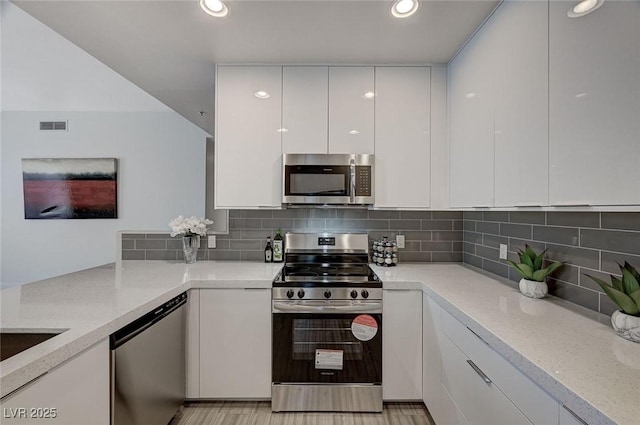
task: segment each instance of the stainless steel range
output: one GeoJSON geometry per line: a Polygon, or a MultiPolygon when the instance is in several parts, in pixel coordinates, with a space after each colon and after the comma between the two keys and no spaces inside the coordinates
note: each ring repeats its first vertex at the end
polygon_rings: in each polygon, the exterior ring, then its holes
{"type": "Polygon", "coordinates": [[[272,303],[273,322],[272,361],[272,411],[345,411],[382,412],[382,283],[368,265],[368,238],[366,234],[287,234],[285,236],[285,264],[282,271],[273,282],[272,303]]]}

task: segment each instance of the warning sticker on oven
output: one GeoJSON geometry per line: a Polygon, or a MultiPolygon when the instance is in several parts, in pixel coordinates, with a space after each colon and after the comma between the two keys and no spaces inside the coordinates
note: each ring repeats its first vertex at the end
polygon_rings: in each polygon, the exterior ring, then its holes
{"type": "Polygon", "coordinates": [[[343,370],[343,351],[341,350],[320,349],[316,349],[315,358],[315,369],[322,369],[343,370]]]}
{"type": "Polygon", "coordinates": [[[368,341],[374,338],[378,331],[378,325],[376,321],[372,316],[368,315],[359,315],[352,321],[351,328],[352,333],[358,340],[363,341],[368,341]]]}

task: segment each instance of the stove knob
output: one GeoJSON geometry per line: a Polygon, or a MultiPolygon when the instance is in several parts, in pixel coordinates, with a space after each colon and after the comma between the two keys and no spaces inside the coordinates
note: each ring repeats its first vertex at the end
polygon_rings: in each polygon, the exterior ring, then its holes
{"type": "Polygon", "coordinates": [[[328,290],[327,289],[324,293],[324,297],[328,299],[329,298],[331,297],[331,292],[328,290]]]}
{"type": "Polygon", "coordinates": [[[358,294],[359,293],[355,290],[352,290],[350,293],[351,298],[357,298],[358,294]]]}
{"type": "Polygon", "coordinates": [[[299,298],[303,298],[305,295],[305,291],[302,289],[300,289],[297,294],[299,298]]]}
{"type": "Polygon", "coordinates": [[[287,290],[286,295],[289,299],[293,298],[294,294],[294,291],[292,289],[288,289],[290,290],[287,290]]]}
{"type": "Polygon", "coordinates": [[[363,289],[361,293],[362,297],[366,299],[367,298],[369,297],[369,294],[367,290],[365,289],[363,289]]]}

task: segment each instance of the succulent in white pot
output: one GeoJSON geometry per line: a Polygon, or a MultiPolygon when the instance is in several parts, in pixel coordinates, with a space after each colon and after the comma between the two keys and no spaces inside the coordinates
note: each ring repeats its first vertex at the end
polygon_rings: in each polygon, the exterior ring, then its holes
{"type": "Polygon", "coordinates": [[[542,298],[546,296],[548,292],[548,287],[546,283],[546,277],[565,264],[562,262],[551,262],[547,267],[543,267],[544,263],[544,255],[547,249],[538,255],[530,246],[525,245],[525,250],[520,249],[518,253],[520,264],[507,259],[507,263],[513,267],[522,277],[519,283],[520,292],[524,295],[531,298],[542,298]]]}
{"type": "Polygon", "coordinates": [[[620,279],[610,274],[611,285],[599,278],[586,274],[585,275],[597,283],[609,297],[620,309],[614,312],[611,318],[612,326],[619,336],[628,340],[635,342],[640,343],[640,273],[631,265],[626,260],[624,265],[618,264],[622,275],[620,279]]]}

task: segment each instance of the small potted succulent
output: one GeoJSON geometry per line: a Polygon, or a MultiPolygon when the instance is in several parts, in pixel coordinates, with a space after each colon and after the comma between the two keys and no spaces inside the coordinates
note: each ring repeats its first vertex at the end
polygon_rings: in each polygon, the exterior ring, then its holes
{"type": "Polygon", "coordinates": [[[519,283],[520,292],[524,295],[531,298],[542,298],[546,296],[548,292],[548,287],[546,283],[546,277],[562,266],[564,262],[553,262],[543,269],[545,249],[542,253],[538,254],[529,246],[525,244],[525,250],[520,249],[518,253],[520,264],[507,259],[507,263],[512,266],[515,270],[519,272],[522,277],[519,283]]]}
{"type": "Polygon", "coordinates": [[[620,309],[614,312],[611,318],[612,326],[619,336],[628,340],[635,342],[640,343],[640,273],[631,265],[626,260],[624,265],[618,264],[622,275],[620,280],[612,275],[610,277],[611,281],[611,285],[600,279],[590,275],[584,274],[597,283],[609,297],[620,309]]]}

